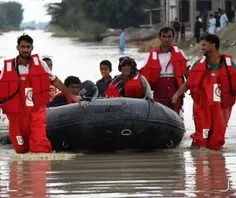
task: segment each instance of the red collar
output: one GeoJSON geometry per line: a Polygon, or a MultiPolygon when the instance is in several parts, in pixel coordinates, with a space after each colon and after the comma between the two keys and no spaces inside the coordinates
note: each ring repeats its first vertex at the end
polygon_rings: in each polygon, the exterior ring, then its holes
{"type": "Polygon", "coordinates": [[[19,57],[15,58],[17,59],[17,64],[20,65],[27,66],[29,64],[30,64],[31,59],[30,59],[27,65],[25,65],[23,64],[19,57]]]}

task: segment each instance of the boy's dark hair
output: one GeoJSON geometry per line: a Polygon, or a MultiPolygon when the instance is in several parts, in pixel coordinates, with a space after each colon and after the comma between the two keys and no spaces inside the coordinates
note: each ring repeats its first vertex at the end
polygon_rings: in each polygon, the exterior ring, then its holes
{"type": "Polygon", "coordinates": [[[175,33],[174,29],[170,27],[164,27],[160,29],[159,33],[159,37],[161,37],[161,33],[163,32],[164,33],[168,33],[170,30],[172,33],[174,38],[175,33]]]}
{"type": "Polygon", "coordinates": [[[52,61],[51,58],[47,57],[46,57],[41,60],[45,61],[52,61]]]}
{"type": "Polygon", "coordinates": [[[65,79],[64,84],[66,87],[69,87],[69,85],[74,84],[79,84],[80,86],[81,82],[80,79],[78,77],[74,76],[69,76],[65,79]]]}
{"type": "Polygon", "coordinates": [[[25,34],[24,34],[19,37],[18,38],[17,42],[18,46],[21,42],[21,41],[25,41],[31,43],[32,46],[33,44],[33,40],[29,35],[25,34]]]}
{"type": "Polygon", "coordinates": [[[215,44],[217,50],[219,50],[220,44],[220,40],[218,36],[213,34],[205,34],[207,35],[204,35],[201,37],[201,41],[204,40],[212,44],[215,44]]]}
{"type": "Polygon", "coordinates": [[[100,62],[100,67],[101,65],[105,65],[110,69],[108,70],[112,71],[112,65],[110,61],[108,60],[104,60],[100,62]]]}

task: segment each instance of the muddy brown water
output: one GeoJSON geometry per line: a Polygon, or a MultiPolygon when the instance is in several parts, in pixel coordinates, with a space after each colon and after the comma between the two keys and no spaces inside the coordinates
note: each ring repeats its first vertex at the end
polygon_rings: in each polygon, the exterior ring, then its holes
{"type": "MultiPolygon", "coordinates": [[[[96,198],[101,197],[107,198],[128,197],[236,197],[236,111],[234,107],[226,136],[226,143],[222,151],[218,152],[206,150],[192,150],[188,148],[191,142],[189,136],[194,131],[194,127],[192,117],[192,102],[188,95],[185,99],[185,111],[184,115],[187,132],[180,146],[176,149],[159,150],[151,152],[141,153],[125,151],[109,154],[71,154],[67,153],[57,154],[55,153],[47,155],[40,154],[36,155],[31,154],[21,155],[16,155],[9,145],[0,147],[0,197],[37,197],[41,198],[46,197],[59,197],[63,198],[70,197],[96,198]]],[[[86,45],[66,38],[53,38],[50,33],[44,33],[41,31],[30,31],[29,33],[35,40],[35,46],[34,51],[38,53],[42,56],[51,56],[54,63],[54,72],[63,80],[69,75],[76,75],[80,77],[82,81],[88,79],[95,81],[100,78],[99,67],[99,62],[104,59],[109,59],[113,64],[113,71],[112,75],[118,74],[117,66],[120,55],[116,47],[108,46],[102,46],[92,43],[86,45]]],[[[0,37],[0,57],[9,58],[16,56],[16,38],[23,32],[9,32],[0,37]]],[[[130,48],[124,53],[135,58],[140,67],[145,62],[148,55],[147,53],[141,54],[134,48],[130,48]]]]}

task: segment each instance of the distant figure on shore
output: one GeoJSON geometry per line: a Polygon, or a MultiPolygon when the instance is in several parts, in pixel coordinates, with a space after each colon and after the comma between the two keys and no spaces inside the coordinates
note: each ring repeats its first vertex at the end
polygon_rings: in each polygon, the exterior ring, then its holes
{"type": "Polygon", "coordinates": [[[213,34],[215,34],[216,28],[216,20],[213,15],[214,14],[210,14],[209,16],[209,20],[208,33],[213,34]]]}
{"type": "Polygon", "coordinates": [[[185,30],[186,32],[185,28],[185,24],[182,20],[180,27],[180,35],[181,41],[183,41],[184,43],[185,39],[185,30]]]}
{"type": "Polygon", "coordinates": [[[120,35],[119,46],[120,52],[122,52],[123,54],[125,47],[125,32],[123,27],[122,30],[122,31],[120,35]]]}
{"type": "Polygon", "coordinates": [[[196,39],[197,43],[201,42],[200,41],[200,37],[201,33],[202,23],[199,19],[201,18],[197,17],[196,16],[195,28],[194,32],[194,36],[196,39]]]}
{"type": "Polygon", "coordinates": [[[173,28],[175,32],[175,39],[174,37],[175,43],[177,43],[179,39],[180,31],[181,26],[178,20],[178,18],[175,18],[175,20],[173,24],[173,28]]]}
{"type": "Polygon", "coordinates": [[[221,14],[219,12],[215,12],[214,16],[216,20],[216,32],[217,34],[220,30],[220,20],[221,14]]]}
{"type": "Polygon", "coordinates": [[[223,29],[227,27],[229,21],[227,17],[227,15],[226,15],[224,10],[222,10],[222,14],[220,18],[220,28],[223,29]]]}

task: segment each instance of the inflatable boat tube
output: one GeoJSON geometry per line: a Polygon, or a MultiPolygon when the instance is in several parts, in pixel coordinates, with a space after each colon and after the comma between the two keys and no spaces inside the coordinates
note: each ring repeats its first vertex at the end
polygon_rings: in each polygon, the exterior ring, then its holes
{"type": "MultiPolygon", "coordinates": [[[[82,98],[83,101],[91,101],[95,100],[98,96],[99,92],[97,87],[92,81],[88,80],[85,81],[81,83],[81,88],[79,94],[82,98]]],[[[4,145],[9,144],[11,144],[11,142],[10,138],[8,134],[9,123],[6,115],[2,114],[2,111],[0,107],[0,143],[4,145]]]]}
{"type": "MultiPolygon", "coordinates": [[[[70,151],[75,152],[82,151],[105,152],[128,149],[137,150],[173,148],[179,145],[185,132],[183,121],[175,112],[159,103],[149,100],[142,99],[122,98],[96,99],[98,95],[98,90],[94,83],[90,81],[84,81],[81,86],[81,90],[79,94],[84,99],[80,104],[73,104],[51,108],[47,110],[47,135],[52,144],[52,149],[56,151],[70,151]]],[[[6,130],[1,131],[0,143],[7,144],[11,143],[6,130]]],[[[9,126],[4,120],[4,129],[9,126]]]]}
{"type": "Polygon", "coordinates": [[[179,145],[185,132],[183,121],[181,119],[175,112],[159,103],[144,99],[122,98],[111,98],[107,99],[98,99],[91,102],[84,101],[79,104],[72,104],[53,108],[48,110],[47,115],[47,119],[48,123],[47,128],[47,135],[52,144],[53,150],[60,151],[76,151],[80,150],[98,152],[106,152],[131,149],[136,150],[156,149],[173,148],[179,145]]]}

